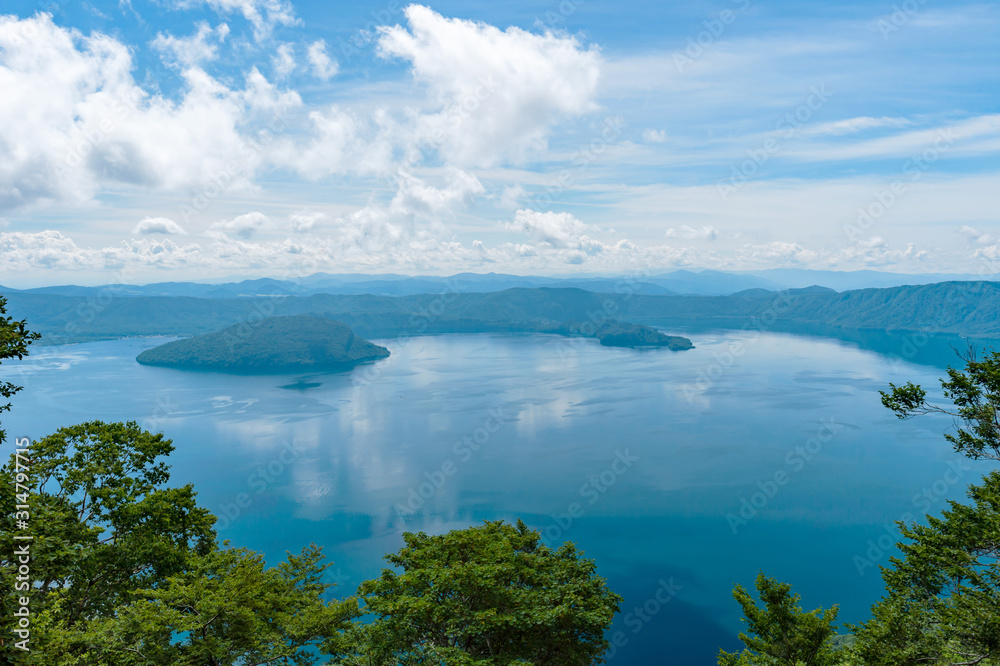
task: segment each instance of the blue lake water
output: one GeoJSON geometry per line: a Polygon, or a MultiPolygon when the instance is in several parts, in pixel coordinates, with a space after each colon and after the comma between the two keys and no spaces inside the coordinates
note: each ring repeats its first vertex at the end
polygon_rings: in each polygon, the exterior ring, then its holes
{"type": "Polygon", "coordinates": [[[404,531],[442,532],[491,519],[522,519],[555,545],[571,539],[597,562],[599,572],[625,600],[611,636],[620,633],[611,664],[714,664],[718,648],[737,649],[740,611],[730,593],[735,582],[750,587],[758,570],[792,583],[807,608],[840,604],[842,621],[861,621],[883,591],[877,565],[887,563],[892,520],[942,509],[989,468],[958,457],[941,436],[951,421],[933,417],[901,422],[881,406],[877,390],[910,380],[936,390],[944,362],[956,363],[945,342],[917,343],[919,353],[909,353],[900,337],[858,343],[780,333],[700,331],[689,333],[697,349],[680,353],[604,348],[595,342],[540,335],[458,335],[378,341],[392,351],[390,359],[339,374],[241,377],[139,366],[135,355],[166,340],[147,338],[33,349],[30,361],[4,364],[0,377],[26,386],[2,421],[10,436],[39,437],[82,420],[135,420],[174,439],[172,483],[194,483],[202,504],[220,516],[219,536],[265,553],[272,563],[312,542],[324,545],[340,595],[352,594],[360,581],[380,574],[383,554],[400,548],[404,531]]]}

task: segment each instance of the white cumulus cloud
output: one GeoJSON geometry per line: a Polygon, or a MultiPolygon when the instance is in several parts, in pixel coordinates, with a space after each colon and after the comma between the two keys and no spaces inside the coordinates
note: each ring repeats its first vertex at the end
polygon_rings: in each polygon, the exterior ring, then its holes
{"type": "Polygon", "coordinates": [[[315,76],[325,81],[330,79],[337,74],[339,67],[338,63],[327,54],[327,46],[325,40],[318,40],[309,46],[307,52],[307,56],[315,76]]]}
{"type": "MultiPolygon", "coordinates": [[[[400,252],[412,261],[422,253],[438,247],[442,236],[448,233],[441,221],[467,208],[484,189],[479,180],[472,174],[456,168],[446,170],[440,185],[435,185],[406,172],[397,174],[397,193],[387,205],[373,203],[336,221],[334,236],[339,244],[355,259],[376,252],[400,252]]],[[[421,260],[432,259],[434,255],[428,255],[421,260]]]]}
{"type": "Polygon", "coordinates": [[[391,173],[394,168],[391,145],[370,140],[370,129],[366,119],[336,105],[331,105],[325,109],[312,111],[307,115],[311,125],[308,138],[304,140],[283,139],[278,141],[272,151],[273,159],[278,163],[296,171],[312,181],[332,174],[357,173],[391,173]]]}
{"type": "Polygon", "coordinates": [[[68,271],[118,269],[129,266],[173,268],[203,264],[202,248],[195,244],[180,246],[170,240],[136,239],[125,241],[118,245],[100,248],[87,248],[78,246],[74,240],[57,231],[47,230],[35,233],[0,233],[0,271],[27,271],[40,269],[68,271]]]}
{"type": "Polygon", "coordinates": [[[298,234],[310,233],[318,229],[321,225],[329,220],[329,216],[325,213],[316,211],[308,211],[294,214],[290,216],[289,221],[293,231],[298,234]]]}
{"type": "Polygon", "coordinates": [[[172,4],[175,8],[185,9],[201,5],[205,5],[223,15],[238,12],[253,26],[254,36],[257,41],[262,41],[270,37],[274,28],[280,25],[285,26],[295,25],[299,22],[295,15],[293,4],[287,0],[174,0],[172,4]]]}
{"type": "Polygon", "coordinates": [[[0,85],[4,103],[0,104],[0,211],[48,202],[87,203],[104,187],[125,185],[165,191],[196,190],[225,176],[229,188],[246,188],[268,155],[252,146],[258,128],[302,104],[297,93],[278,90],[253,67],[245,76],[245,89],[231,89],[196,65],[182,67],[183,89],[175,101],[152,95],[137,85],[132,76],[133,62],[129,48],[114,38],[96,32],[88,36],[56,26],[48,14],[40,14],[30,19],[0,16],[0,85]]]}
{"type": "Polygon", "coordinates": [[[255,211],[240,215],[232,219],[217,222],[209,227],[208,235],[219,240],[224,240],[234,236],[248,240],[258,231],[270,223],[270,217],[260,212],[255,211]]]}
{"type": "Polygon", "coordinates": [[[833,265],[843,262],[856,263],[874,267],[891,265],[909,261],[914,262],[922,262],[929,258],[929,253],[925,250],[917,250],[915,243],[907,243],[903,250],[893,249],[885,239],[877,236],[873,236],[839,252],[827,258],[828,262],[833,265]]]}
{"type": "Polygon", "coordinates": [[[223,43],[229,32],[228,26],[224,23],[213,29],[206,23],[200,22],[196,34],[186,38],[179,38],[167,33],[159,33],[155,39],[151,42],[151,46],[160,51],[166,56],[169,62],[173,62],[185,66],[191,66],[207,61],[215,60],[218,56],[218,45],[223,43]]]}
{"type": "Polygon", "coordinates": [[[176,235],[185,235],[186,231],[177,223],[169,218],[159,217],[146,217],[139,221],[131,233],[136,234],[153,234],[176,235]]]}
{"type": "Polygon", "coordinates": [[[501,207],[512,209],[516,209],[527,193],[523,186],[519,184],[505,187],[500,196],[499,202],[501,207]]]}
{"type": "Polygon", "coordinates": [[[513,26],[504,30],[476,21],[445,18],[425,6],[411,5],[405,11],[409,29],[397,25],[379,28],[378,53],[384,57],[410,61],[414,78],[425,85],[438,111],[419,118],[421,141],[434,146],[445,160],[465,166],[488,166],[506,160],[522,161],[529,153],[545,149],[552,126],[563,118],[577,116],[596,109],[594,100],[602,59],[596,47],[584,48],[576,38],[549,33],[538,35],[513,26]]]}
{"type": "Polygon", "coordinates": [[[979,230],[967,225],[963,225],[959,230],[959,233],[966,237],[971,243],[979,245],[989,245],[995,242],[995,237],[988,233],[979,230]]]}
{"type": "Polygon", "coordinates": [[[295,70],[296,66],[294,46],[286,43],[280,45],[277,49],[275,54],[272,58],[272,67],[277,78],[285,78],[295,70]]]}
{"type": "Polygon", "coordinates": [[[569,213],[541,212],[529,209],[516,210],[514,220],[505,225],[509,231],[524,233],[549,247],[566,249],[570,248],[583,250],[592,253],[600,252],[603,246],[586,234],[593,229],[569,213]]]}
{"type": "Polygon", "coordinates": [[[397,193],[393,200],[393,204],[397,209],[429,216],[441,216],[471,204],[475,196],[484,192],[484,188],[476,176],[469,172],[455,168],[448,168],[446,172],[446,184],[442,187],[432,187],[422,180],[406,173],[400,173],[397,193]]]}

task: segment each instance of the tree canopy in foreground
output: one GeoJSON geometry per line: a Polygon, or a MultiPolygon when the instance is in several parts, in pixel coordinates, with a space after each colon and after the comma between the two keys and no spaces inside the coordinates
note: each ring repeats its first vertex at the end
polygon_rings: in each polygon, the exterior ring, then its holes
{"type": "Polygon", "coordinates": [[[359,591],[368,612],[375,617],[371,624],[356,627],[353,636],[354,651],[344,664],[380,664],[544,665],[599,664],[609,645],[604,636],[620,606],[621,598],[608,589],[592,561],[584,558],[571,542],[553,550],[541,543],[540,534],[520,521],[515,525],[488,521],[483,525],[432,537],[422,533],[404,533],[406,546],[385,559],[397,569],[385,569],[381,577],[361,584],[359,591]]]}
{"type": "Polygon", "coordinates": [[[829,666],[837,663],[832,648],[832,637],[836,634],[833,623],[837,615],[837,607],[824,611],[820,609],[804,613],[798,604],[801,596],[791,593],[791,586],[759,573],[754,584],[764,606],[759,607],[744,587],[736,585],[733,595],[743,610],[748,633],[740,633],[739,637],[747,647],[740,653],[720,652],[718,663],[722,666],[798,666],[802,664],[813,666],[829,666]]]}
{"type": "MultiPolygon", "coordinates": [[[[6,315],[6,298],[0,294],[0,364],[7,359],[23,359],[28,353],[28,345],[40,337],[37,333],[29,332],[26,327],[27,323],[23,320],[17,321],[6,315]]],[[[8,382],[0,382],[0,399],[7,400],[23,388],[8,382]]],[[[0,413],[9,410],[11,406],[10,402],[0,405],[0,413]]],[[[0,446],[5,440],[5,432],[0,426],[0,446]]]]}

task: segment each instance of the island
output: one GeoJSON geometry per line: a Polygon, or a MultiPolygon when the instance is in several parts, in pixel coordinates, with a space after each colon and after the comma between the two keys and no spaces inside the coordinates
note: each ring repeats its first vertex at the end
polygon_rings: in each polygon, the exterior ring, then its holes
{"type": "Polygon", "coordinates": [[[603,346],[636,348],[645,347],[664,347],[674,351],[692,349],[694,345],[687,337],[667,335],[653,328],[643,325],[622,322],[610,321],[602,326],[597,328],[595,336],[603,346]]]}
{"type": "Polygon", "coordinates": [[[290,372],[342,370],[388,357],[389,350],[355,335],[350,327],[338,321],[310,315],[271,317],[238,324],[218,331],[170,342],[143,352],[135,359],[141,364],[185,369],[218,371],[236,374],[273,374],[290,372]]]}
{"type": "Polygon", "coordinates": [[[601,321],[558,320],[543,318],[513,318],[505,319],[470,317],[437,317],[420,320],[404,313],[367,313],[360,315],[340,315],[350,322],[353,329],[362,331],[371,337],[387,338],[423,335],[493,333],[537,333],[573,337],[596,339],[602,346],[636,348],[664,348],[674,351],[694,349],[693,343],[686,337],[667,335],[652,327],[608,319],[601,321]]]}
{"type": "Polygon", "coordinates": [[[512,330],[518,330],[596,339],[601,345],[611,347],[642,348],[654,348],[659,347],[677,351],[692,349],[694,345],[689,338],[667,335],[649,326],[610,319],[599,323],[571,321],[561,322],[546,321],[518,322],[512,326],[512,330]]]}

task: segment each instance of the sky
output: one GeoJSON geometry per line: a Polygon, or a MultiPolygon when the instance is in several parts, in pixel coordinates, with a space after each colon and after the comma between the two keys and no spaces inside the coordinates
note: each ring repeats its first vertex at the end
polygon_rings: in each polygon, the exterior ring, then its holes
{"type": "Polygon", "coordinates": [[[12,287],[269,276],[288,279],[317,272],[435,274],[499,272],[538,275],[602,275],[700,268],[731,270],[786,268],[996,274],[1000,253],[1000,5],[924,0],[808,3],[764,0],[479,2],[322,2],[311,0],[5,0],[0,7],[0,284],[12,287]]]}

